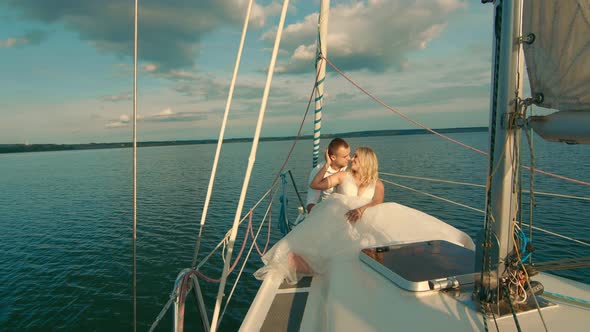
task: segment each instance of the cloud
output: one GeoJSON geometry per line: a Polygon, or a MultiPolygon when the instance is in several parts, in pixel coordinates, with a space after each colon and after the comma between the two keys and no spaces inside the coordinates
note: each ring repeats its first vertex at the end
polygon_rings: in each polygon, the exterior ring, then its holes
{"type": "Polygon", "coordinates": [[[149,122],[190,122],[194,121],[203,120],[207,118],[203,113],[199,112],[173,112],[171,108],[168,108],[155,115],[145,118],[144,121],[149,122]]]}
{"type": "Polygon", "coordinates": [[[10,48],[23,47],[29,45],[37,45],[46,40],[47,38],[47,33],[41,30],[31,30],[22,36],[18,37],[14,37],[8,38],[4,40],[0,40],[0,48],[10,48]]]}
{"type": "MultiPolygon", "coordinates": [[[[443,31],[451,14],[467,5],[465,0],[444,0],[388,1],[370,0],[366,2],[336,5],[330,11],[327,42],[328,48],[328,57],[342,68],[349,70],[367,69],[378,72],[382,72],[389,68],[402,70],[408,54],[413,51],[426,48],[429,42],[443,31]]],[[[302,21],[288,25],[284,30],[281,48],[289,54],[289,59],[276,67],[279,72],[301,73],[312,70],[315,59],[318,13],[307,15],[302,21]]],[[[265,33],[261,38],[269,44],[273,42],[276,32],[276,28],[265,33]]]]}
{"type": "Polygon", "coordinates": [[[146,63],[148,64],[144,64],[142,67],[144,71],[149,73],[154,72],[156,72],[158,69],[158,65],[154,63],[146,63]]]}
{"type": "Polygon", "coordinates": [[[125,93],[118,95],[114,95],[106,96],[102,97],[101,100],[107,102],[115,102],[132,100],[132,95],[129,93],[125,93]]]}
{"type": "MultiPolygon", "coordinates": [[[[171,89],[184,96],[191,97],[195,97],[200,100],[222,100],[224,103],[228,95],[229,83],[227,77],[219,78],[209,74],[205,74],[194,71],[186,70],[181,71],[173,71],[156,74],[160,77],[164,77],[172,80],[178,83],[171,89]]],[[[234,94],[234,100],[238,99],[245,100],[260,100],[263,92],[264,84],[264,76],[258,74],[254,76],[241,75],[235,87],[234,94]]],[[[275,86],[272,90],[276,93],[284,93],[283,89],[275,86]]]]}
{"type": "MultiPolygon", "coordinates": [[[[248,0],[222,0],[210,1],[176,0],[165,1],[155,0],[142,0],[139,5],[139,58],[155,66],[150,68],[166,71],[193,66],[194,62],[200,51],[202,37],[223,25],[241,25],[248,0]]],[[[133,21],[134,11],[133,2],[117,0],[87,1],[55,0],[49,1],[27,0],[7,0],[6,2],[21,13],[26,18],[52,24],[56,22],[77,33],[81,39],[87,41],[99,51],[124,57],[133,55],[133,38],[134,34],[133,21]]],[[[266,6],[255,4],[252,10],[251,23],[255,28],[264,25],[267,15],[277,12],[277,5],[272,3],[266,6]]],[[[3,41],[3,47],[19,44],[18,40],[3,41]]]]}
{"type": "Polygon", "coordinates": [[[109,128],[117,128],[126,127],[128,126],[130,121],[129,116],[125,115],[121,115],[119,118],[119,119],[111,121],[104,127],[109,128]]]}
{"type": "MultiPolygon", "coordinates": [[[[203,120],[207,120],[207,115],[201,112],[174,112],[171,108],[167,108],[154,115],[146,116],[138,116],[138,121],[146,123],[153,123],[176,122],[190,122],[203,120]]],[[[111,120],[104,126],[109,129],[127,127],[131,125],[130,117],[124,114],[115,120],[111,120]]]]}

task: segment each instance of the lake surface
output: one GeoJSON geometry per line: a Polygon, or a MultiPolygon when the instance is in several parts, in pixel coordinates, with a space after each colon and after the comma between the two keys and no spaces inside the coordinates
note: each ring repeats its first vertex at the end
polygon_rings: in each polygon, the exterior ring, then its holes
{"type": "MultiPolygon", "coordinates": [[[[0,329],[5,330],[128,330],[132,328],[132,151],[128,149],[110,149],[12,154],[0,155],[0,317],[0,329]]],[[[167,301],[177,274],[191,263],[216,145],[189,145],[142,148],[138,150],[138,194],[137,281],[138,331],[147,330],[167,301]]],[[[385,172],[481,184],[485,183],[487,158],[431,135],[350,138],[351,146],[373,146],[380,159],[380,171],[385,172]]],[[[210,252],[232,225],[252,143],[233,143],[224,145],[206,225],[200,258],[210,252]]],[[[536,199],[534,225],[590,243],[590,224],[586,221],[590,210],[590,202],[538,195],[536,199]]],[[[483,225],[483,214],[386,184],[386,199],[419,209],[435,216],[474,236],[483,225]]],[[[535,137],[536,164],[539,169],[586,181],[590,181],[590,147],[546,143],[535,137]]],[[[280,141],[260,144],[244,210],[252,206],[269,187],[286,156],[292,142],[280,141]]],[[[220,328],[225,331],[236,330],[260,284],[251,274],[261,265],[258,256],[254,250],[220,328]]],[[[484,209],[484,189],[448,184],[398,178],[382,175],[382,179],[389,180],[468,205],[478,209],[484,209]]],[[[590,256],[590,248],[535,231],[533,237],[536,249],[534,260],[538,262],[556,259],[590,256]]],[[[305,180],[311,164],[311,140],[299,141],[287,168],[291,169],[299,190],[305,190],[305,180]]],[[[590,197],[590,188],[537,174],[535,184],[535,191],[590,197]]],[[[449,136],[482,150],[487,150],[487,133],[455,133],[449,136]]],[[[590,284],[590,269],[578,269],[554,273],[590,284]]],[[[218,285],[201,281],[207,307],[212,311],[218,285]]],[[[223,264],[219,253],[201,270],[208,275],[217,278],[223,264]]],[[[200,330],[192,298],[187,308],[186,330],[200,330]]],[[[159,330],[171,330],[171,316],[169,312],[160,324],[159,330]]],[[[296,209],[297,199],[291,186],[289,196],[293,216],[296,209]]],[[[528,221],[528,195],[524,194],[523,219],[528,221]]],[[[267,202],[254,213],[254,222],[259,222],[267,202]]],[[[281,236],[273,224],[271,244],[281,236]]],[[[244,235],[242,227],[238,236],[236,254],[244,235]]],[[[257,243],[262,247],[267,239],[264,232],[257,243]]],[[[278,219],[278,209],[275,205],[273,221],[278,219]]],[[[525,171],[525,187],[529,183],[525,171]]],[[[529,160],[526,149],[523,158],[529,160]]],[[[226,294],[232,289],[228,283],[226,294]]]]}

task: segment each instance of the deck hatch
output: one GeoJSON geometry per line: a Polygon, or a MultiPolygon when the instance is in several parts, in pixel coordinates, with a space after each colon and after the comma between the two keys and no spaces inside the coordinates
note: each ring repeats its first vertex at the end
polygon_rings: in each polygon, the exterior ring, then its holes
{"type": "Polygon", "coordinates": [[[391,280],[400,287],[412,291],[425,291],[440,287],[440,284],[446,284],[453,285],[459,282],[473,282],[475,252],[464,247],[442,240],[434,240],[422,242],[366,248],[361,250],[360,255],[361,260],[387,278],[391,280]],[[437,283],[439,286],[432,286],[437,283]]]}

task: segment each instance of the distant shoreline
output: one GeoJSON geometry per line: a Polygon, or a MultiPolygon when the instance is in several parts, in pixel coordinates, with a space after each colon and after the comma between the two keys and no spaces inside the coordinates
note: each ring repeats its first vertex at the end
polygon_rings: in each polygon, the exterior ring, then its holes
{"type": "MultiPolygon", "coordinates": [[[[128,148],[132,147],[132,142],[119,142],[117,143],[98,143],[76,144],[0,144],[0,154],[6,153],[36,152],[99,149],[128,148]]],[[[331,134],[322,134],[322,138],[344,137],[342,138],[357,137],[388,136],[409,135],[432,134],[424,129],[406,129],[404,130],[387,130],[365,131],[331,134]]],[[[217,143],[217,139],[204,139],[202,140],[160,141],[156,141],[138,142],[138,147],[202,144],[213,144],[217,143]]],[[[478,132],[488,131],[488,127],[469,127],[467,128],[450,128],[436,129],[437,132],[444,133],[455,133],[478,132]]],[[[284,137],[266,137],[260,138],[260,141],[282,141],[295,139],[295,136],[286,136],[284,137]]],[[[224,139],[224,143],[251,142],[253,138],[230,138],[224,139]]],[[[300,139],[313,139],[311,135],[300,136],[300,139]]]]}

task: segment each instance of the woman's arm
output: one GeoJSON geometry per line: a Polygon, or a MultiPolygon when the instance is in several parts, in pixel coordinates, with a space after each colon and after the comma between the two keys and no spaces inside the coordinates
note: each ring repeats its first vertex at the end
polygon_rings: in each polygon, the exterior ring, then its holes
{"type": "Polygon", "coordinates": [[[367,208],[383,203],[384,199],[384,188],[383,184],[381,180],[377,180],[375,186],[375,190],[374,195],[371,202],[365,205],[355,209],[347,212],[346,215],[347,218],[350,222],[355,223],[361,218],[367,208]]]}
{"type": "Polygon", "coordinates": [[[341,183],[341,181],[343,178],[343,172],[339,172],[334,174],[327,177],[324,177],[328,169],[331,165],[331,160],[328,153],[327,148],[325,151],[325,164],[318,172],[310,184],[310,188],[317,190],[324,190],[332,188],[341,183]]]}
{"type": "Polygon", "coordinates": [[[324,176],[329,166],[326,164],[316,175],[310,184],[310,188],[317,190],[324,190],[332,188],[336,186],[341,183],[346,173],[347,172],[341,171],[330,176],[324,177],[324,176]]]}

